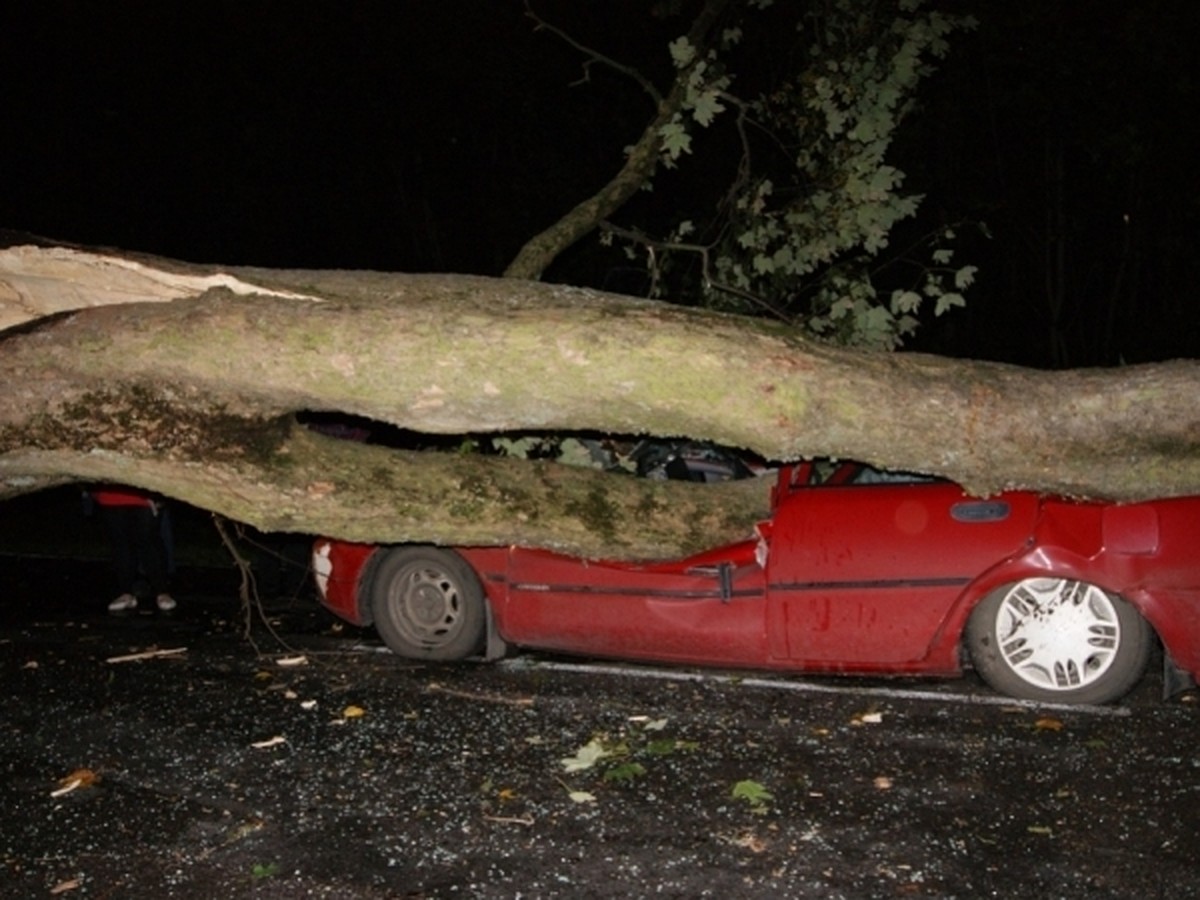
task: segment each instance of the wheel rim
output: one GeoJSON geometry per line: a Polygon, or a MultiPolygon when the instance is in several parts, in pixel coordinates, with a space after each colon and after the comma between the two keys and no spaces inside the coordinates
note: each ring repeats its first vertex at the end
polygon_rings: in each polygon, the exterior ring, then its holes
{"type": "Polygon", "coordinates": [[[413,643],[428,648],[438,648],[452,641],[461,626],[464,604],[459,586],[445,571],[429,566],[416,566],[403,572],[393,583],[389,591],[389,602],[400,612],[395,621],[404,638],[413,643]]]}
{"type": "Polygon", "coordinates": [[[1116,658],[1122,636],[1116,608],[1111,598],[1100,588],[1076,581],[1046,578],[1026,580],[1012,587],[1000,603],[996,616],[995,630],[1001,655],[1013,673],[1026,682],[1039,688],[1055,691],[1072,691],[1092,685],[1105,674],[1116,658]]]}

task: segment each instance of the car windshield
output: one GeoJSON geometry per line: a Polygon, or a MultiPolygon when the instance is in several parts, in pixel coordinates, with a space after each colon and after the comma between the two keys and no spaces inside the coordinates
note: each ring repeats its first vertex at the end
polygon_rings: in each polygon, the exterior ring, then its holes
{"type": "Polygon", "coordinates": [[[921,483],[938,481],[933,477],[916,473],[891,471],[856,462],[823,458],[799,462],[784,472],[784,477],[791,488],[854,485],[921,483]]]}

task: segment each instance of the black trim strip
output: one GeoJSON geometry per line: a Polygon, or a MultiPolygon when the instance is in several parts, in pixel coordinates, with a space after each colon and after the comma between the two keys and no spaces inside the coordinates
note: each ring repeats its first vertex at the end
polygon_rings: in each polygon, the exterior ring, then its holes
{"type": "MultiPolygon", "coordinates": [[[[764,593],[756,588],[735,589],[727,593],[719,589],[689,590],[676,590],[659,588],[609,587],[589,585],[555,584],[527,582],[509,583],[509,590],[543,594],[574,594],[596,596],[625,596],[672,600],[745,599],[764,599],[764,593]]],[[[963,587],[972,581],[970,577],[956,576],[954,577],[862,580],[854,581],[781,582],[767,585],[767,592],[797,592],[860,590],[889,590],[913,588],[963,587]]],[[[488,581],[503,583],[508,580],[502,576],[487,576],[488,581]]]]}
{"type": "Polygon", "coordinates": [[[727,594],[718,589],[712,590],[686,590],[652,589],[533,583],[522,582],[510,584],[510,590],[546,594],[561,594],[566,593],[605,596],[624,596],[660,599],[690,600],[763,598],[763,592],[757,589],[733,590],[727,594]]]}
{"type": "Polygon", "coordinates": [[[968,577],[942,577],[934,578],[884,579],[874,580],[773,583],[768,585],[768,591],[784,591],[803,592],[821,590],[858,590],[867,589],[872,590],[885,589],[964,586],[970,583],[972,579],[968,577]]]}

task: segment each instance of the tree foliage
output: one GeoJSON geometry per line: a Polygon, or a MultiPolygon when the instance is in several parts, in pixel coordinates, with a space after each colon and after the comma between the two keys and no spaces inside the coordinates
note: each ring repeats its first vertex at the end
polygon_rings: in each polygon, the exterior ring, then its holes
{"type": "Polygon", "coordinates": [[[816,333],[847,344],[892,349],[917,328],[917,313],[925,300],[933,301],[937,315],[963,303],[962,291],[973,278],[973,266],[950,269],[952,229],[934,230],[932,254],[913,281],[893,287],[881,297],[875,274],[897,224],[916,215],[923,196],[903,191],[904,173],[887,161],[896,132],[915,107],[917,88],[949,50],[948,37],[957,28],[969,27],[973,22],[922,9],[923,3],[857,3],[845,1],[828,5],[824,15],[798,31],[808,45],[806,70],[790,76],[752,103],[752,112],[766,124],[786,158],[757,176],[750,175],[731,197],[728,227],[719,246],[716,264],[717,282],[708,289],[714,299],[755,297],[762,304],[816,333]]]}
{"type": "MultiPolygon", "coordinates": [[[[617,239],[650,270],[650,295],[744,313],[769,314],[816,335],[851,345],[893,349],[916,329],[921,306],[930,305],[937,316],[961,304],[976,267],[952,265],[954,229],[940,224],[899,255],[915,275],[880,274],[896,258],[888,251],[895,226],[915,215],[923,197],[903,191],[904,175],[888,158],[898,129],[915,108],[917,89],[949,49],[948,37],[956,30],[974,26],[974,20],[927,9],[923,0],[836,1],[819,7],[765,2],[707,3],[693,27],[668,45],[675,81],[661,94],[639,75],[650,96],[665,98],[606,195],[616,183],[626,186],[621,204],[591,205],[591,221],[580,218],[583,205],[535,240],[545,247],[546,235],[600,226],[608,243],[617,239]],[[655,236],[653,224],[619,224],[635,180],[642,189],[697,183],[663,176],[662,169],[690,165],[704,142],[728,160],[722,180],[709,179],[703,204],[680,196],[674,221],[655,236]],[[733,147],[710,133],[723,123],[734,134],[733,147]],[[753,61],[766,45],[778,62],[770,67],[753,61]],[[754,46],[745,46],[747,30],[755,34],[754,46]]],[[[531,275],[518,259],[508,274],[531,275]]]]}

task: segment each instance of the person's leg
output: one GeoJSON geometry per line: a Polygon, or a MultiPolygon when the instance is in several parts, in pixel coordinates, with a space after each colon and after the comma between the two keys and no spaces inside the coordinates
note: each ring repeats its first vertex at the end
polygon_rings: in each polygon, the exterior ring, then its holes
{"type": "Polygon", "coordinates": [[[137,604],[134,591],[137,575],[137,560],[135,548],[135,508],[120,506],[101,506],[98,511],[108,539],[113,568],[117,583],[118,597],[108,606],[112,612],[135,608],[137,604]]]}
{"type": "Polygon", "coordinates": [[[155,511],[148,507],[136,507],[135,539],[137,556],[143,574],[148,582],[159,609],[165,611],[175,608],[175,602],[169,593],[169,577],[166,551],[162,538],[161,525],[155,511]]]}

